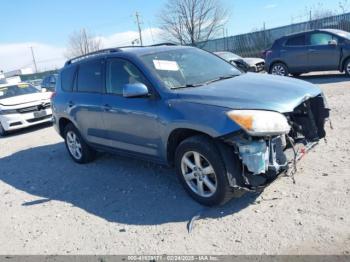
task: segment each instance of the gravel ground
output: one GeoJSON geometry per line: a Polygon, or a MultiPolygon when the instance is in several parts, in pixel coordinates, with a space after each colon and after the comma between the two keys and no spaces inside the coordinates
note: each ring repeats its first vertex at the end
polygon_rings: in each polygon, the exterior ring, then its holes
{"type": "Polygon", "coordinates": [[[279,178],[260,195],[248,194],[219,208],[205,208],[197,204],[187,196],[177,181],[173,170],[144,162],[106,154],[101,155],[96,162],[83,166],[74,164],[68,156],[62,140],[50,126],[28,129],[0,139],[0,254],[204,254],[349,254],[350,250],[350,103],[350,81],[342,75],[333,74],[306,76],[301,78],[317,84],[324,90],[332,111],[331,119],[334,129],[327,128],[328,134],[327,143],[323,141],[299,162],[295,185],[290,178],[279,178]],[[187,229],[188,220],[200,213],[202,218],[195,220],[191,234],[187,229]]]}

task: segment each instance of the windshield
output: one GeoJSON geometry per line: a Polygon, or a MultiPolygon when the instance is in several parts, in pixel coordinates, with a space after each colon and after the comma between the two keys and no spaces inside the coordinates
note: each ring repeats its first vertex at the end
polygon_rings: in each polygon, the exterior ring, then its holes
{"type": "Polygon", "coordinates": [[[227,78],[236,76],[241,74],[241,72],[228,63],[214,55],[199,49],[193,48],[189,48],[185,49],[181,49],[171,50],[144,55],[141,58],[146,65],[152,69],[167,88],[172,89],[199,86],[210,82],[217,81],[227,78]]]}
{"type": "Polygon", "coordinates": [[[18,84],[16,85],[0,87],[0,99],[1,99],[18,96],[22,95],[35,93],[39,93],[40,91],[31,85],[29,84],[18,84]]]}

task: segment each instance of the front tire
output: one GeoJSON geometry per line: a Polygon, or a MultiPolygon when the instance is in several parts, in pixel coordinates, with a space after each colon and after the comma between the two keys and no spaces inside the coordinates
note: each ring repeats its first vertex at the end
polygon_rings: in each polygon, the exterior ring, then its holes
{"type": "Polygon", "coordinates": [[[207,206],[221,205],[230,200],[233,196],[233,191],[228,182],[226,168],[223,160],[213,140],[205,136],[194,136],[183,141],[178,147],[175,154],[175,165],[178,178],[185,189],[192,198],[201,204],[207,206]]]}
{"type": "Polygon", "coordinates": [[[289,75],[289,71],[287,66],[285,64],[281,63],[277,63],[273,64],[270,70],[270,74],[275,75],[283,76],[287,76],[289,75]]]}
{"type": "Polygon", "coordinates": [[[68,124],[65,129],[64,134],[65,142],[67,150],[72,159],[76,162],[80,164],[88,163],[94,160],[96,155],[96,153],[83,139],[79,132],[75,127],[73,124],[68,124]]]}
{"type": "Polygon", "coordinates": [[[350,58],[346,60],[344,67],[345,74],[349,77],[350,77],[350,58]]]}

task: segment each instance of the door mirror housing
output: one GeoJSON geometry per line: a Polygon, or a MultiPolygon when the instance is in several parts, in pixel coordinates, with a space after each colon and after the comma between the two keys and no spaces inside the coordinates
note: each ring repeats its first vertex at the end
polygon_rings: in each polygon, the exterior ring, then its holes
{"type": "Polygon", "coordinates": [[[327,43],[331,46],[337,46],[337,44],[338,44],[336,40],[331,40],[327,43]]]}
{"type": "Polygon", "coordinates": [[[136,83],[132,84],[127,84],[123,86],[123,96],[127,98],[145,97],[149,96],[149,92],[147,86],[142,83],[136,83]]]}

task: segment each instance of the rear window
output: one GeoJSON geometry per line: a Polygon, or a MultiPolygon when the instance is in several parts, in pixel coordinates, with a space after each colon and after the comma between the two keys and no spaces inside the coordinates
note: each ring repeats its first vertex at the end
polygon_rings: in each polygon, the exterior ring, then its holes
{"type": "Polygon", "coordinates": [[[304,35],[300,35],[298,36],[292,37],[287,40],[285,45],[288,46],[304,46],[306,42],[306,36],[304,35]]]}
{"type": "Polygon", "coordinates": [[[78,91],[81,92],[99,93],[102,92],[103,82],[102,65],[102,61],[98,60],[81,64],[79,67],[77,86],[78,91]]]}
{"type": "Polygon", "coordinates": [[[70,66],[72,67],[68,67],[62,70],[61,75],[61,87],[63,91],[67,91],[70,92],[73,90],[75,73],[76,71],[76,67],[74,66],[70,66]]]}

